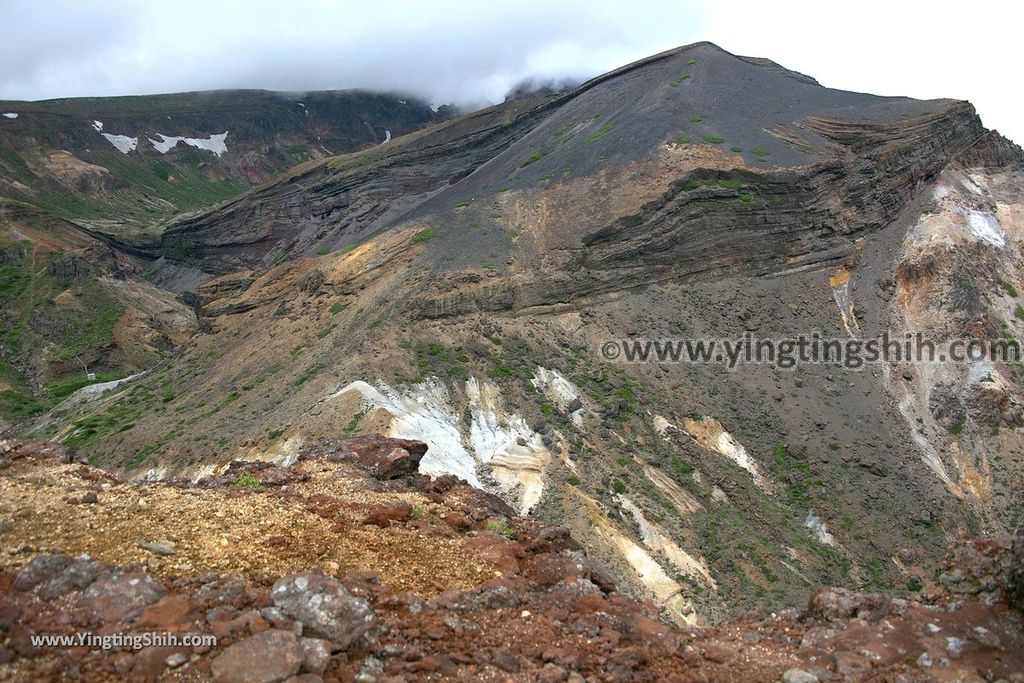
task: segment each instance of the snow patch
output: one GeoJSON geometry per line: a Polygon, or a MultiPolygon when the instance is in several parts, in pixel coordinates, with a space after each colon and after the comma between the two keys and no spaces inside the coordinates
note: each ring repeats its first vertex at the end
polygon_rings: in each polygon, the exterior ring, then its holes
{"type": "Polygon", "coordinates": [[[970,232],[981,240],[998,248],[1004,247],[1006,242],[1005,235],[995,215],[988,212],[967,209],[963,211],[967,219],[967,226],[970,232]]]}
{"type": "Polygon", "coordinates": [[[121,135],[117,135],[106,133],[102,133],[102,136],[123,154],[127,155],[130,152],[136,149],[138,142],[138,138],[121,135]]]}
{"type": "Polygon", "coordinates": [[[838,543],[835,538],[828,530],[825,522],[811,511],[809,511],[804,525],[809,529],[817,540],[825,545],[833,547],[838,547],[838,543]]]}
{"type": "Polygon", "coordinates": [[[190,146],[212,152],[219,157],[227,152],[226,138],[230,131],[225,131],[224,133],[211,135],[207,138],[193,138],[178,136],[168,136],[157,133],[156,136],[161,140],[147,139],[159,153],[165,154],[172,149],[180,142],[190,146]]]}
{"type": "Polygon", "coordinates": [[[386,129],[385,134],[385,138],[381,144],[383,144],[389,142],[392,138],[391,131],[386,129]]]}
{"type": "Polygon", "coordinates": [[[104,125],[101,121],[95,120],[91,123],[95,131],[102,133],[104,125]]]}
{"type": "Polygon", "coordinates": [[[17,119],[19,115],[16,113],[12,112],[8,112],[3,114],[4,117],[8,119],[17,119]]]}

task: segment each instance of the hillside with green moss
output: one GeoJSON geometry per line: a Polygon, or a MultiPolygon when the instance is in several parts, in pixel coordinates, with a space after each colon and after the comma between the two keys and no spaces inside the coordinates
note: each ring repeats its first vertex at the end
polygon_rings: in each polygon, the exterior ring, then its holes
{"type": "Polygon", "coordinates": [[[179,214],[210,208],[301,163],[373,146],[442,117],[419,99],[355,91],[317,92],[294,95],[261,91],[220,91],[132,97],[66,99],[37,102],[0,101],[0,422],[24,419],[51,407],[81,386],[127,376],[151,367],[195,330],[195,317],[186,303],[148,283],[164,224],[179,214]]]}

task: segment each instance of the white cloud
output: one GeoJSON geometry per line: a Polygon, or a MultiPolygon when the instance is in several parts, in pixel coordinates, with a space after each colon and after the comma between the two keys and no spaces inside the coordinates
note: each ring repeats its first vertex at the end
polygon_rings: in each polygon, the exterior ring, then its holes
{"type": "Polygon", "coordinates": [[[451,0],[380,0],[372,3],[348,1],[184,0],[139,3],[131,0],[4,0],[0,5],[0,98],[13,99],[147,93],[235,87],[302,90],[358,87],[410,91],[438,103],[454,101],[466,105],[497,101],[514,84],[526,78],[585,78],[673,46],[708,39],[735,53],[768,57],[810,75],[828,86],[884,94],[971,99],[986,124],[1024,141],[1024,126],[1014,71],[1022,10],[1012,4],[985,0],[965,4],[863,1],[853,4],[814,1],[701,3],[690,1],[524,0],[514,3],[479,3],[451,0]]]}

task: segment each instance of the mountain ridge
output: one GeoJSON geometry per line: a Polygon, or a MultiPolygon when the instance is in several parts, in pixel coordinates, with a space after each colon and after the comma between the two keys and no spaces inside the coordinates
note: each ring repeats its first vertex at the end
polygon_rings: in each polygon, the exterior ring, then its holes
{"type": "Polygon", "coordinates": [[[837,338],[919,328],[935,338],[1022,338],[1020,244],[1022,150],[983,126],[971,104],[956,100],[921,101],[830,90],[805,77],[701,43],[653,56],[562,94],[539,93],[436,124],[351,154],[308,162],[222,204],[172,219],[146,250],[146,280],[174,292],[195,317],[197,333],[135,378],[99,396],[77,397],[36,421],[29,433],[64,442],[80,459],[144,479],[200,478],[237,460],[289,463],[324,437],[375,432],[430,444],[420,471],[436,476],[452,473],[548,523],[565,524],[589,555],[608,565],[632,594],[657,602],[667,620],[721,619],[749,608],[780,608],[806,599],[811,583],[913,593],[953,537],[1014,528],[1023,509],[1018,493],[1024,415],[1019,368],[1002,362],[976,368],[889,362],[858,372],[828,364],[787,371],[761,365],[730,372],[715,366],[609,364],[599,356],[599,343],[620,338],[719,338],[752,333],[779,339],[816,331],[837,338]]]}

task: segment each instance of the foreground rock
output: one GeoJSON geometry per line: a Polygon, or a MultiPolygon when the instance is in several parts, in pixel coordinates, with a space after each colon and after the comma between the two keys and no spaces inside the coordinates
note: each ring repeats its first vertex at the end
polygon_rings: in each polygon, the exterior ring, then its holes
{"type": "Polygon", "coordinates": [[[320,457],[335,461],[354,461],[365,467],[372,476],[382,480],[395,479],[418,471],[419,464],[428,449],[427,444],[420,441],[384,437],[377,434],[371,434],[342,439],[323,439],[317,445],[301,454],[299,459],[307,459],[320,457]]]}
{"type": "Polygon", "coordinates": [[[823,588],[814,592],[805,609],[742,618],[715,628],[675,629],[662,621],[656,607],[620,594],[605,570],[584,555],[566,531],[514,516],[502,502],[451,477],[434,479],[411,475],[381,483],[351,460],[307,459],[303,476],[284,487],[148,485],[109,481],[102,498],[111,518],[131,518],[126,532],[94,513],[80,524],[110,525],[88,536],[78,533],[77,487],[93,485],[96,471],[46,458],[15,458],[0,475],[0,522],[10,525],[0,544],[0,680],[275,681],[393,681],[424,680],[605,681],[1020,680],[1024,667],[1022,615],[1009,607],[1019,595],[1022,539],[974,541],[952,551],[943,571],[961,580],[930,585],[915,598],[823,588]],[[32,636],[167,632],[205,637],[187,644],[113,650],[39,646],[32,636]],[[158,556],[137,546],[138,538],[173,538],[176,555],[158,556]],[[402,509],[382,526],[364,523],[367,513],[402,509]],[[219,571],[202,562],[221,548],[225,563],[219,571]],[[292,538],[271,524],[274,516],[288,525],[292,538]],[[134,563],[98,559],[109,555],[135,558],[134,563]],[[54,497],[54,481],[74,494],[54,497]],[[206,546],[198,542],[209,534],[223,534],[206,546]],[[503,535],[489,532],[500,518],[503,535]],[[401,503],[421,512],[407,517],[401,503]]]}
{"type": "Polygon", "coordinates": [[[283,578],[276,582],[272,591],[272,598],[276,607],[285,614],[295,619],[311,632],[330,639],[343,649],[353,644],[375,624],[376,618],[372,608],[366,599],[355,597],[336,579],[316,573],[307,573],[283,578]]]}
{"type": "Polygon", "coordinates": [[[271,683],[289,678],[299,672],[304,662],[304,654],[295,633],[278,630],[268,630],[245,639],[229,647],[212,661],[211,670],[214,680],[223,683],[271,683]]]}

